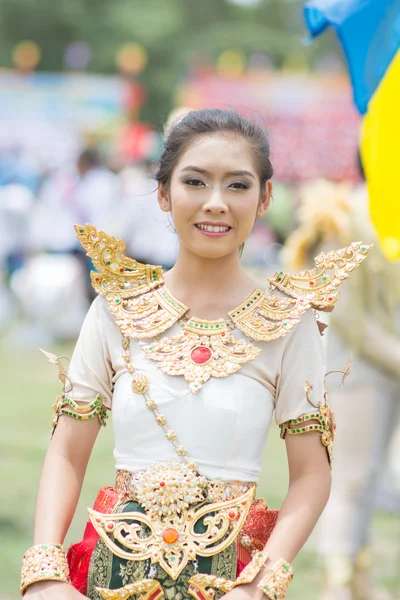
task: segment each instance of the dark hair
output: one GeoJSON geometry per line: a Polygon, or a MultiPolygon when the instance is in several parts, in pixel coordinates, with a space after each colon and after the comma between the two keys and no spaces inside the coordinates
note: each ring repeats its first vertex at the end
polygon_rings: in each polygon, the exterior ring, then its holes
{"type": "Polygon", "coordinates": [[[176,124],[172,126],[167,134],[159,164],[158,170],[154,178],[168,189],[173,171],[180,158],[194,140],[202,136],[226,132],[233,133],[247,140],[250,144],[257,163],[261,186],[264,190],[266,182],[273,176],[273,169],[270,159],[270,145],[267,135],[259,125],[245,118],[233,110],[211,109],[203,109],[190,112],[176,124]]]}
{"type": "Polygon", "coordinates": [[[87,148],[81,152],[78,158],[78,162],[83,163],[89,167],[95,167],[101,165],[101,160],[99,152],[95,149],[87,148]]]}

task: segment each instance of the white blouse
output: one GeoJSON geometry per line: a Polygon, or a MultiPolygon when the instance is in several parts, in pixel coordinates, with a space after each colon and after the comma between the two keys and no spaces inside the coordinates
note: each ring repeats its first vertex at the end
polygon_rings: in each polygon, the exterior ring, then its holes
{"type": "MultiPolygon", "coordinates": [[[[136,370],[145,373],[149,381],[149,395],[158,405],[182,445],[186,447],[188,454],[197,464],[201,473],[209,479],[252,481],[257,482],[260,474],[264,446],[267,438],[273,413],[278,424],[296,418],[313,410],[305,395],[306,380],[314,386],[312,400],[315,406],[323,400],[325,367],[323,346],[312,309],[303,315],[300,323],[285,337],[269,342],[252,342],[263,350],[254,361],[243,364],[238,372],[222,379],[212,378],[194,395],[183,377],[167,375],[158,368],[156,362],[146,357],[141,348],[142,343],[131,339],[131,357],[136,370]]],[[[74,388],[67,396],[78,402],[92,400],[98,393],[104,400],[104,405],[111,410],[115,439],[114,453],[116,468],[136,472],[146,468],[155,462],[177,460],[175,450],[155,421],[152,413],[146,408],[143,396],[134,393],[131,386],[133,377],[127,370],[122,354],[121,333],[108,309],[106,299],[99,295],[94,301],[85,320],[70,364],[69,375],[74,388]]],[[[179,325],[175,325],[163,336],[171,336],[177,333],[179,325]]],[[[241,332],[235,330],[235,338],[245,337],[241,332]]]]}

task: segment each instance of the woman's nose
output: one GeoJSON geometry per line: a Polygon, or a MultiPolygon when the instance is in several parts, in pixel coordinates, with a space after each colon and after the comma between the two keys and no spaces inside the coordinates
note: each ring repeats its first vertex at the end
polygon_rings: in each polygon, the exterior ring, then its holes
{"type": "Polygon", "coordinates": [[[204,204],[203,210],[215,213],[226,212],[228,209],[227,205],[225,201],[222,193],[220,189],[213,189],[212,192],[204,204]]]}

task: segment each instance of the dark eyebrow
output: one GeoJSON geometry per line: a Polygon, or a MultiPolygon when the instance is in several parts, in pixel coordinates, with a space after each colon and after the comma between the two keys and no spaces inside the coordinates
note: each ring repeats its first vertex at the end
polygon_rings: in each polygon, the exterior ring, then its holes
{"type": "MultiPolygon", "coordinates": [[[[250,172],[245,170],[239,170],[235,171],[231,171],[226,173],[226,175],[231,176],[231,175],[236,176],[249,176],[253,178],[254,179],[256,179],[254,175],[250,172]]],[[[190,166],[189,164],[189,166],[182,168],[182,172],[192,171],[207,175],[211,174],[208,171],[195,166],[190,166]]]]}

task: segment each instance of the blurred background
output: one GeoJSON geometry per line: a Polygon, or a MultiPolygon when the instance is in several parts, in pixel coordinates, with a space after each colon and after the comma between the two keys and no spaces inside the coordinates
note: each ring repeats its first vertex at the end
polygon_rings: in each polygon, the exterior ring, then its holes
{"type": "MultiPolygon", "coordinates": [[[[366,243],[374,240],[366,209],[364,181],[358,158],[360,118],[353,104],[351,87],[341,51],[332,32],[310,44],[303,22],[301,0],[113,0],[70,0],[61,4],[45,0],[0,0],[0,356],[3,405],[0,528],[0,600],[17,598],[21,555],[31,545],[35,491],[49,436],[52,402],[59,391],[55,373],[38,351],[38,346],[69,357],[92,296],[88,279],[89,265],[76,240],[72,224],[88,222],[124,239],[133,258],[170,268],[178,251],[173,226],[158,209],[152,172],[160,152],[164,124],[183,110],[205,107],[233,108],[269,128],[274,169],[274,201],[264,221],[257,222],[242,259],[262,282],[278,267],[304,268],[319,250],[347,245],[362,230],[366,243]]],[[[390,331],[389,355],[400,357],[398,268],[380,259],[358,279],[345,298],[346,313],[364,314],[357,339],[348,339],[333,322],[328,354],[333,368],[343,368],[351,349],[356,355],[356,376],[344,404],[353,408],[341,418],[354,428],[342,442],[342,454],[347,457],[354,430],[364,431],[355,451],[363,455],[351,466],[339,457],[339,475],[348,468],[336,506],[296,561],[296,576],[290,594],[291,598],[351,600],[400,598],[400,462],[398,364],[387,364],[364,351],[367,344],[386,344],[384,333],[390,331]],[[390,323],[369,309],[365,298],[376,292],[377,280],[380,295],[391,295],[390,323]],[[370,558],[366,559],[364,584],[354,593],[353,571],[355,556],[369,546],[370,558]],[[343,523],[343,545],[329,546],[337,519],[343,523]],[[352,512],[363,515],[361,530],[369,533],[356,542],[352,512]],[[362,336],[367,323],[376,325],[367,342],[362,336]],[[370,373],[373,366],[377,374],[371,381],[363,379],[363,369],[370,373]],[[362,384],[373,394],[366,405],[362,384]],[[377,417],[376,406],[384,411],[385,418],[377,417]],[[374,443],[374,430],[379,430],[378,442],[374,443]]],[[[92,505],[97,489],[113,480],[112,427],[108,425],[95,449],[77,514],[67,541],[80,539],[85,519],[84,506],[92,505]]],[[[279,507],[286,492],[287,470],[284,445],[273,428],[268,444],[260,492],[272,507],[279,507]]],[[[332,383],[334,400],[340,378],[332,383]]]]}

